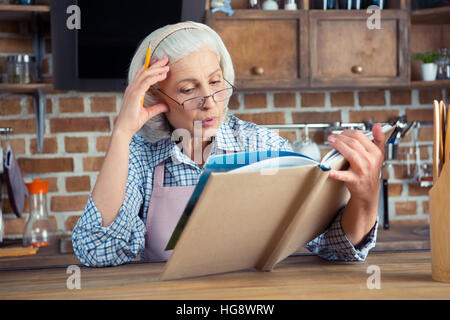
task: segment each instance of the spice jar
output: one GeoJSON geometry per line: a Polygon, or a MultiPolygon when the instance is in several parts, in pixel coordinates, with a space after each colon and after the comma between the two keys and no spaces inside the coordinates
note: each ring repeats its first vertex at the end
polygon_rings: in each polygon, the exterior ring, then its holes
{"type": "Polygon", "coordinates": [[[36,82],[37,75],[37,71],[36,60],[35,56],[26,54],[18,54],[16,55],[12,55],[7,57],[7,73],[8,83],[14,83],[27,84],[36,82]]]}

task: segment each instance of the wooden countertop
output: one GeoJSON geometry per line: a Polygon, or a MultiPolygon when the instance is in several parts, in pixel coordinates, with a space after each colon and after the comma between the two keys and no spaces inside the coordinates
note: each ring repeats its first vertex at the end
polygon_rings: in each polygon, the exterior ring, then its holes
{"type": "Polygon", "coordinates": [[[262,272],[251,270],[172,281],[158,281],[159,276],[165,263],[133,263],[116,267],[98,268],[80,267],[80,289],[67,290],[67,279],[72,274],[66,274],[66,267],[57,267],[27,270],[12,270],[0,272],[0,297],[6,299],[195,299],[333,299],[448,299],[450,295],[450,283],[441,283],[431,279],[431,256],[428,250],[419,250],[414,252],[370,253],[365,262],[330,262],[311,255],[292,256],[283,261],[271,272],[262,272]],[[376,264],[380,269],[381,289],[368,289],[367,280],[373,274],[367,272],[368,267],[376,264]]]}
{"type": "MultiPolygon", "coordinates": [[[[450,299],[450,284],[437,282],[431,279],[431,258],[427,223],[403,224],[391,225],[391,229],[385,230],[379,227],[376,247],[372,249],[365,262],[332,262],[323,260],[311,254],[305,249],[300,249],[296,256],[292,256],[282,262],[271,272],[261,272],[249,270],[197,278],[163,282],[158,279],[164,267],[164,263],[133,263],[117,267],[97,268],[83,267],[72,251],[70,239],[53,247],[41,248],[36,255],[16,257],[0,257],[0,298],[6,299],[208,299],[450,299]],[[66,284],[71,275],[66,272],[69,265],[79,265],[81,272],[81,290],[68,290],[66,284]],[[367,279],[372,275],[366,271],[370,265],[377,265],[381,272],[381,289],[367,289],[367,279]]],[[[6,246],[18,245],[21,241],[9,241],[6,246]]]]}

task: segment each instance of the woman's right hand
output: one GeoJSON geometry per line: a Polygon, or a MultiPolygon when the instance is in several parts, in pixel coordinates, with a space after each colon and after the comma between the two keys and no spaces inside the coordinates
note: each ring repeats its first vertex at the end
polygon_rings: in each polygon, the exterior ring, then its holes
{"type": "Polygon", "coordinates": [[[145,94],[151,86],[166,79],[169,68],[168,64],[169,60],[167,56],[164,56],[160,61],[155,56],[150,62],[149,68],[146,71],[143,65],[137,72],[133,81],[128,86],[125,91],[121,108],[117,119],[114,126],[115,131],[125,135],[130,138],[150,119],[158,114],[168,111],[168,106],[164,104],[158,104],[148,107],[142,107],[142,101],[145,94]]]}

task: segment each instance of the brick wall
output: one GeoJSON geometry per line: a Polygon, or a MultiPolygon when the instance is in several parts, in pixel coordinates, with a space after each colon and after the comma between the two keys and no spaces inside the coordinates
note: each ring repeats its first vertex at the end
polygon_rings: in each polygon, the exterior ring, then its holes
{"type": "MultiPolygon", "coordinates": [[[[122,92],[96,92],[52,91],[47,94],[47,114],[45,122],[44,150],[42,154],[37,153],[36,131],[32,96],[24,94],[0,94],[0,127],[12,127],[15,133],[8,138],[27,183],[38,177],[50,181],[48,210],[60,234],[69,233],[82,213],[90,192],[94,185],[106,151],[113,125],[122,101],[122,92]]],[[[336,122],[358,122],[366,120],[385,121],[392,117],[406,114],[409,120],[432,121],[432,99],[449,99],[450,89],[433,89],[428,90],[399,90],[287,92],[239,93],[230,101],[230,111],[241,119],[262,124],[336,122]]],[[[403,160],[396,165],[386,168],[385,173],[390,178],[389,203],[391,221],[428,220],[428,189],[418,187],[413,178],[408,176],[408,168],[403,160]]],[[[28,23],[0,22],[0,74],[4,77],[7,54],[15,53],[32,53],[28,23]]],[[[20,238],[27,218],[15,218],[8,201],[6,187],[3,185],[4,193],[1,203],[4,214],[7,238],[20,238]]],[[[50,38],[47,34],[44,61],[44,76],[47,81],[51,80],[52,68],[50,38]]],[[[330,149],[324,143],[324,132],[311,130],[310,137],[319,144],[323,154],[330,149]]],[[[432,139],[431,127],[420,129],[420,143],[430,143],[432,139]]],[[[292,142],[301,137],[302,131],[291,130],[280,133],[292,142]]],[[[421,159],[431,163],[431,146],[422,146],[421,159]]],[[[411,144],[409,135],[402,145],[403,151],[407,151],[411,144]]],[[[28,202],[24,210],[28,213],[28,202]]]]}

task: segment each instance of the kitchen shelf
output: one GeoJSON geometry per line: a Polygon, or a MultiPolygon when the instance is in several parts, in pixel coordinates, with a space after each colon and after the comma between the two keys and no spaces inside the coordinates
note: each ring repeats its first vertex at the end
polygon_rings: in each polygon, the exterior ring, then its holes
{"type": "Polygon", "coordinates": [[[53,85],[50,83],[45,83],[23,84],[18,84],[0,83],[0,93],[9,93],[18,94],[22,93],[26,94],[33,93],[40,89],[44,91],[48,91],[53,90],[53,85]]]}
{"type": "Polygon", "coordinates": [[[36,13],[48,16],[49,17],[50,10],[50,6],[42,5],[0,5],[0,20],[5,21],[29,20],[31,20],[33,13],[36,13]]]}
{"type": "Polygon", "coordinates": [[[411,12],[411,23],[414,24],[450,24],[450,6],[444,6],[446,7],[441,7],[425,9],[417,10],[411,12]]]}
{"type": "Polygon", "coordinates": [[[413,88],[439,88],[450,87],[450,79],[448,79],[446,80],[426,81],[411,81],[411,83],[410,87],[413,88]]]}

